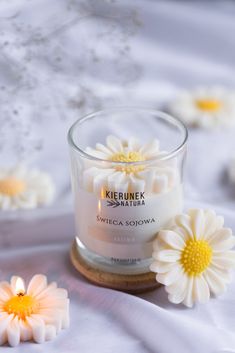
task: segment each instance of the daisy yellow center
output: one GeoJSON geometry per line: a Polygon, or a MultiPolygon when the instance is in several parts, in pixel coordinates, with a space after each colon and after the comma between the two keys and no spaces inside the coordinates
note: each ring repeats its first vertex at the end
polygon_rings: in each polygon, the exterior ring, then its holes
{"type": "Polygon", "coordinates": [[[196,105],[200,110],[210,112],[215,112],[220,110],[222,106],[222,104],[219,100],[213,99],[198,99],[200,100],[196,100],[196,105]]]}
{"type": "Polygon", "coordinates": [[[182,253],[180,261],[186,273],[190,276],[195,276],[199,275],[208,267],[211,262],[212,256],[212,249],[208,243],[204,240],[189,240],[186,244],[186,245],[182,253]]]}
{"type": "Polygon", "coordinates": [[[0,179],[0,194],[3,194],[9,196],[15,196],[21,193],[25,190],[26,186],[24,182],[22,180],[11,177],[3,179],[0,179]]]}
{"type": "MultiPolygon", "coordinates": [[[[114,154],[111,158],[112,161],[115,162],[122,162],[127,163],[143,161],[145,160],[144,156],[139,152],[131,151],[127,152],[122,152],[114,154]]],[[[126,172],[127,174],[134,173],[141,171],[145,168],[144,167],[143,165],[128,165],[122,166],[124,165],[117,165],[115,169],[119,171],[126,172]]]]}
{"type": "Polygon", "coordinates": [[[19,295],[21,294],[14,296],[5,303],[4,307],[4,311],[8,313],[9,314],[13,314],[19,318],[20,319],[25,320],[27,316],[29,316],[37,312],[38,307],[38,303],[37,302],[32,296],[26,295],[19,295]]]}

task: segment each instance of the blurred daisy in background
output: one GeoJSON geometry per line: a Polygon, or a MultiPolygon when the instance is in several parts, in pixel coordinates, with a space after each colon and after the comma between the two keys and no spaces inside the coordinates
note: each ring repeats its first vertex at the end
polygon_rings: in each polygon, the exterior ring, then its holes
{"type": "Polygon", "coordinates": [[[0,209],[4,210],[27,209],[32,209],[40,206],[49,204],[53,199],[55,188],[50,176],[46,173],[35,169],[29,170],[23,165],[20,165],[10,169],[6,169],[0,168],[0,209]]]}
{"type": "Polygon", "coordinates": [[[214,86],[210,87],[198,87],[191,91],[182,91],[175,99],[168,103],[167,111],[181,120],[188,126],[195,126],[205,128],[214,128],[218,126],[228,126],[235,125],[235,91],[223,87],[214,86]]]}

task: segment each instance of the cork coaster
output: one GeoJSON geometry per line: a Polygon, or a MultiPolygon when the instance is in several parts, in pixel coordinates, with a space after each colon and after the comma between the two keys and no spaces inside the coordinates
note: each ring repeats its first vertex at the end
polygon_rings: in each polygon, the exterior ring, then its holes
{"type": "Polygon", "coordinates": [[[71,245],[70,257],[72,262],[75,268],[85,277],[90,281],[95,284],[100,286],[135,294],[152,290],[160,286],[160,284],[156,282],[156,278],[154,273],[150,272],[142,274],[136,275],[132,275],[118,274],[106,272],[99,269],[96,269],[89,264],[84,259],[79,253],[75,242],[71,245]]]}

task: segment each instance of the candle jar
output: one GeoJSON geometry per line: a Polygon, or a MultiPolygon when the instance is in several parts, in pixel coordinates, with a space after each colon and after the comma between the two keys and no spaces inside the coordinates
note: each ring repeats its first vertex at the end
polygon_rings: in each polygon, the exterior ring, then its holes
{"type": "Polygon", "coordinates": [[[172,217],[181,212],[183,203],[182,183],[187,137],[187,131],[184,125],[174,117],[159,111],[134,108],[116,108],[97,112],[84,117],[76,122],[70,129],[68,135],[68,140],[70,148],[72,185],[73,192],[75,199],[76,251],[83,260],[92,268],[114,274],[135,275],[148,273],[153,250],[152,243],[159,230],[165,227],[172,217]]]}

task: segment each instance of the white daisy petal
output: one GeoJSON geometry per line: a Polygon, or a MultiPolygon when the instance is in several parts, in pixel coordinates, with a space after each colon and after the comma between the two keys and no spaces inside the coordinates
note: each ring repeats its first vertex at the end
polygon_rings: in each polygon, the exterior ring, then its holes
{"type": "Polygon", "coordinates": [[[173,224],[170,228],[171,228],[171,230],[180,236],[185,243],[190,239],[190,236],[189,236],[187,231],[183,228],[173,224]]]}
{"type": "Polygon", "coordinates": [[[62,318],[62,329],[65,329],[69,327],[70,325],[69,307],[69,301],[67,298],[67,310],[65,310],[63,315],[62,318]]]}
{"type": "Polygon", "coordinates": [[[212,259],[212,262],[210,266],[211,269],[215,272],[222,278],[225,283],[230,283],[232,279],[232,273],[231,269],[227,269],[221,268],[218,266],[217,267],[216,261],[215,263],[212,259]]]}
{"type": "MultiPolygon", "coordinates": [[[[13,178],[14,177],[21,179],[25,179],[26,175],[27,177],[28,171],[26,167],[24,164],[19,164],[9,170],[9,176],[10,174],[13,178]]],[[[5,176],[7,176],[8,174],[6,171],[5,176]]]]}
{"type": "Polygon", "coordinates": [[[118,190],[118,186],[125,182],[125,174],[121,172],[114,172],[109,175],[108,176],[108,190],[114,191],[118,190]]]}
{"type": "Polygon", "coordinates": [[[130,137],[128,140],[128,149],[132,151],[139,151],[139,150],[141,146],[140,142],[135,138],[134,137],[130,137]]]}
{"type": "Polygon", "coordinates": [[[30,326],[26,320],[19,320],[20,334],[20,340],[23,341],[29,341],[33,338],[32,334],[32,330],[30,326]]]}
{"type": "Polygon", "coordinates": [[[166,243],[172,247],[173,249],[182,250],[182,248],[186,246],[184,239],[182,239],[182,237],[175,232],[170,230],[169,231],[165,231],[163,230],[159,232],[157,236],[158,238],[166,243]]]}
{"type": "Polygon", "coordinates": [[[10,346],[14,347],[18,345],[20,341],[20,331],[19,320],[17,316],[13,318],[8,325],[7,330],[7,339],[10,345],[10,346]]]}
{"type": "Polygon", "coordinates": [[[210,296],[209,286],[208,285],[206,281],[202,275],[195,277],[193,291],[194,291],[194,295],[195,301],[197,301],[203,303],[207,302],[209,300],[210,296]]]}
{"type": "Polygon", "coordinates": [[[187,236],[193,237],[193,232],[191,226],[191,220],[189,216],[190,215],[178,215],[175,217],[175,221],[178,226],[183,228],[186,232],[189,235],[187,236]]]}
{"type": "Polygon", "coordinates": [[[13,314],[9,315],[8,313],[4,312],[3,311],[0,315],[0,345],[2,345],[6,343],[8,339],[7,332],[8,325],[9,325],[12,320],[13,320],[14,316],[13,314]]]}
{"type": "Polygon", "coordinates": [[[37,299],[41,299],[40,300],[48,296],[49,295],[51,295],[57,293],[58,290],[56,282],[52,282],[52,283],[48,285],[45,289],[40,292],[41,293],[37,295],[37,299]]]}
{"type": "MultiPolygon", "coordinates": [[[[67,307],[67,299],[64,297],[58,297],[57,293],[55,292],[50,295],[50,297],[48,294],[48,297],[40,299],[39,302],[40,300],[41,309],[44,310],[50,309],[54,310],[55,309],[63,309],[67,307]]],[[[38,300],[38,297],[37,298],[38,300]]]]}
{"type": "Polygon", "coordinates": [[[130,187],[131,191],[140,192],[144,191],[145,189],[145,182],[146,184],[145,180],[142,180],[135,177],[134,175],[130,175],[130,187]]]}
{"type": "Polygon", "coordinates": [[[101,152],[105,154],[103,155],[106,155],[106,158],[104,159],[109,159],[112,155],[112,151],[104,145],[100,143],[97,143],[96,145],[96,149],[101,152]]]}
{"type": "MultiPolygon", "coordinates": [[[[29,190],[24,193],[18,197],[16,202],[17,206],[17,208],[28,209],[32,209],[42,204],[42,202],[43,196],[41,199],[40,195],[38,198],[37,192],[33,192],[35,191],[29,189],[29,190]]],[[[47,201],[45,201],[45,204],[47,204],[47,201]]]]}
{"type": "Polygon", "coordinates": [[[175,262],[179,260],[181,256],[180,252],[176,250],[163,250],[157,253],[157,260],[165,262],[175,262]]]}
{"type": "Polygon", "coordinates": [[[213,261],[218,267],[225,268],[225,269],[229,267],[230,268],[234,267],[235,265],[235,251],[225,251],[227,252],[217,253],[213,254],[213,261]]]}
{"type": "Polygon", "coordinates": [[[186,294],[184,299],[183,302],[186,306],[191,307],[192,307],[194,303],[193,294],[194,278],[195,277],[189,277],[188,280],[186,290],[186,294]]]}
{"type": "Polygon", "coordinates": [[[224,219],[223,217],[219,216],[217,216],[215,212],[212,210],[206,210],[205,213],[205,221],[204,238],[206,239],[210,237],[216,230],[221,228],[223,227],[224,219]]]}
{"type": "Polygon", "coordinates": [[[122,181],[120,184],[116,183],[115,187],[115,191],[120,192],[124,192],[122,193],[127,192],[128,192],[128,189],[129,185],[128,181],[124,183],[122,181]]]}
{"type": "Polygon", "coordinates": [[[212,293],[216,294],[214,295],[219,295],[225,291],[226,290],[226,286],[224,281],[222,277],[220,277],[218,273],[210,268],[207,268],[203,274],[204,277],[207,282],[210,289],[212,293]]]}
{"type": "Polygon", "coordinates": [[[31,327],[32,331],[32,335],[35,342],[39,343],[43,343],[45,340],[45,336],[46,332],[45,328],[45,324],[41,318],[37,315],[33,314],[31,316],[26,318],[26,320],[29,326],[31,327]]]}
{"type": "Polygon", "coordinates": [[[150,266],[150,270],[153,272],[160,273],[164,273],[169,271],[173,269],[175,265],[174,263],[170,263],[157,261],[154,261],[150,266]]]}
{"type": "Polygon", "coordinates": [[[153,191],[156,193],[162,193],[167,191],[168,185],[168,180],[167,175],[163,175],[165,174],[161,175],[155,175],[155,177],[153,183],[153,191]]]}
{"type": "Polygon", "coordinates": [[[5,281],[4,281],[0,283],[0,298],[5,301],[9,300],[14,294],[14,293],[9,283],[5,281]]]}
{"type": "Polygon", "coordinates": [[[45,328],[45,340],[48,341],[53,340],[56,336],[56,328],[52,325],[46,325],[45,328]]]}
{"type": "Polygon", "coordinates": [[[204,236],[205,220],[204,215],[204,211],[200,209],[192,209],[188,211],[191,218],[193,235],[198,239],[202,238],[204,236]]]}
{"type": "Polygon", "coordinates": [[[6,196],[4,195],[1,202],[1,207],[4,211],[5,210],[15,209],[17,207],[14,207],[14,204],[12,208],[11,199],[9,196],[6,196]]]}
{"type": "Polygon", "coordinates": [[[95,167],[92,167],[84,171],[83,176],[83,185],[84,189],[90,192],[93,192],[93,180],[95,176],[99,173],[99,169],[95,167]]]}
{"type": "Polygon", "coordinates": [[[222,228],[224,229],[217,230],[208,242],[213,249],[214,252],[221,252],[229,250],[234,247],[235,243],[235,237],[233,236],[232,235],[232,230],[228,228],[222,228]]]}
{"type": "Polygon", "coordinates": [[[44,309],[40,310],[40,319],[43,320],[46,325],[52,325],[55,327],[56,331],[56,333],[59,333],[61,331],[62,327],[62,319],[63,315],[62,314],[62,310],[55,309],[51,309],[51,308],[49,309],[44,309]]]}
{"type": "Polygon", "coordinates": [[[99,159],[106,160],[107,158],[107,157],[106,153],[103,152],[99,150],[94,149],[90,147],[87,147],[85,150],[85,152],[91,156],[95,157],[99,159]]]}
{"type": "Polygon", "coordinates": [[[29,191],[27,191],[18,196],[11,200],[13,201],[17,209],[18,208],[23,209],[32,209],[36,207],[38,202],[36,193],[32,190],[31,192],[29,191]]]}
{"type": "Polygon", "coordinates": [[[158,273],[156,276],[156,278],[158,282],[163,284],[167,286],[171,285],[173,283],[177,282],[182,275],[183,273],[181,266],[175,264],[173,269],[165,273],[158,273]]]}
{"type": "Polygon", "coordinates": [[[103,191],[108,189],[108,176],[110,175],[109,171],[101,171],[103,172],[99,172],[99,174],[94,177],[93,182],[93,190],[95,194],[99,196],[102,195],[103,191]]]}
{"type": "Polygon", "coordinates": [[[166,292],[169,294],[180,293],[184,291],[185,291],[187,285],[188,279],[188,275],[187,277],[186,273],[182,272],[182,274],[179,280],[176,282],[170,285],[165,287],[166,292]]]}
{"type": "Polygon", "coordinates": [[[166,243],[161,241],[162,240],[157,237],[153,242],[153,257],[155,256],[154,254],[160,252],[158,251],[162,250],[166,248],[166,243]]]}
{"type": "Polygon", "coordinates": [[[184,273],[178,280],[178,281],[169,286],[166,287],[166,291],[169,293],[168,297],[169,301],[175,304],[178,304],[184,301],[186,293],[187,283],[188,280],[186,275],[184,273]]]}
{"type": "Polygon", "coordinates": [[[167,175],[168,181],[168,187],[170,187],[170,188],[175,186],[176,185],[180,183],[180,179],[178,171],[176,165],[173,169],[172,167],[170,168],[168,167],[163,170],[163,173],[167,175]]]}
{"type": "Polygon", "coordinates": [[[111,151],[115,153],[122,152],[123,150],[123,145],[120,139],[112,135],[109,135],[106,140],[107,145],[111,151]]]}
{"type": "Polygon", "coordinates": [[[146,159],[150,159],[154,157],[158,154],[159,148],[159,141],[156,139],[154,139],[140,148],[139,152],[143,154],[146,158],[146,159]]]}
{"type": "Polygon", "coordinates": [[[145,186],[146,184],[145,190],[147,193],[152,191],[153,189],[154,178],[155,176],[155,171],[151,169],[147,169],[143,171],[138,173],[138,177],[141,179],[145,180],[145,186]]]}
{"type": "Polygon", "coordinates": [[[31,280],[28,286],[27,293],[29,295],[34,296],[32,297],[37,297],[42,291],[46,289],[47,285],[47,277],[43,275],[35,275],[31,280]]]}

